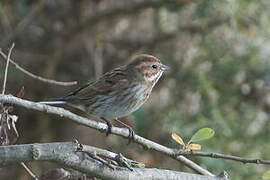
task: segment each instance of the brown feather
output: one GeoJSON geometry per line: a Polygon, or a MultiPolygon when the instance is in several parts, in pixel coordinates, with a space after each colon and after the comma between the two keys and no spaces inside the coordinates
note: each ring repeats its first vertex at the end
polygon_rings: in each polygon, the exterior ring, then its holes
{"type": "Polygon", "coordinates": [[[67,102],[74,104],[89,104],[89,99],[91,102],[91,98],[92,99],[98,95],[105,95],[109,94],[112,90],[112,86],[113,87],[118,83],[125,79],[125,74],[122,70],[126,67],[122,66],[124,67],[117,68],[105,74],[99,79],[96,81],[92,83],[89,83],[88,86],[85,87],[81,89],[77,92],[68,97],[67,98],[67,102]]]}

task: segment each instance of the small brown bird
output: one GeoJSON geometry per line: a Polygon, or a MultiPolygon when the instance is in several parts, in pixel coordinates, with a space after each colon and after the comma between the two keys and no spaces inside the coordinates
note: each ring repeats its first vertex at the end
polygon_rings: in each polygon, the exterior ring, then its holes
{"type": "Polygon", "coordinates": [[[126,65],[116,68],[100,77],[97,81],[87,84],[64,97],[57,99],[57,101],[41,102],[39,103],[48,104],[67,104],[77,108],[89,114],[100,118],[106,121],[108,128],[107,135],[109,134],[112,126],[110,121],[114,119],[128,128],[130,133],[129,136],[133,138],[134,136],[134,132],[132,128],[117,119],[129,115],[135,111],[145,103],[151,93],[152,89],[163,73],[165,71],[169,69],[169,67],[162,64],[160,60],[154,56],[142,54],[143,55],[136,56],[132,62],[126,65]]]}

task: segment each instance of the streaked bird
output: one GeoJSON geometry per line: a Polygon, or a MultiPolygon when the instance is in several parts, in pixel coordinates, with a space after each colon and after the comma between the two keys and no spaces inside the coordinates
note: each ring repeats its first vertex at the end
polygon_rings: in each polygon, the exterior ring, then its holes
{"type": "Polygon", "coordinates": [[[106,73],[94,82],[85,85],[64,97],[60,98],[55,101],[40,102],[40,103],[53,105],[58,104],[66,104],[79,109],[91,115],[105,120],[108,126],[107,135],[110,133],[112,125],[111,125],[110,121],[114,119],[129,129],[129,136],[133,138],[134,136],[134,132],[131,127],[118,120],[118,118],[130,115],[144,104],[149,97],[153,88],[163,74],[163,72],[169,69],[169,66],[163,65],[159,59],[150,55],[143,54],[135,57],[132,62],[126,65],[116,68],[111,71],[106,73]]]}

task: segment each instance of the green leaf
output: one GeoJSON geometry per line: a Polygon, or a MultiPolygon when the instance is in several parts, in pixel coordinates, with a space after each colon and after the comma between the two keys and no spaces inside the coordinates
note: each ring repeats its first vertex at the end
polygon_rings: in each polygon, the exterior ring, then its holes
{"type": "Polygon", "coordinates": [[[269,170],[265,172],[262,177],[263,180],[267,180],[270,179],[270,170],[269,170]]]}
{"type": "Polygon", "coordinates": [[[213,137],[215,132],[213,129],[209,128],[203,128],[199,130],[192,136],[190,141],[188,142],[198,142],[204,140],[209,139],[213,137]]]}

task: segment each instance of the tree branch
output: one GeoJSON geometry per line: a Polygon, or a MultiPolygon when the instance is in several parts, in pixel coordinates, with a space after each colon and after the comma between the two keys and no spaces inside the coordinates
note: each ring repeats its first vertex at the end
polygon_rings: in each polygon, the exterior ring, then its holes
{"type": "Polygon", "coordinates": [[[10,61],[10,57],[13,49],[15,45],[13,42],[8,52],[8,54],[6,60],[6,65],[4,75],[4,79],[3,83],[2,94],[5,94],[6,85],[8,70],[9,63],[10,61]]]}
{"type": "Polygon", "coordinates": [[[129,170],[133,171],[132,167],[144,167],[144,164],[138,162],[124,157],[121,153],[117,154],[103,149],[95,148],[97,147],[88,146],[80,144],[78,144],[78,149],[76,149],[80,152],[83,152],[89,154],[97,156],[106,157],[104,158],[108,159],[116,165],[117,165],[128,168],[129,170]]]}
{"type": "MultiPolygon", "coordinates": [[[[81,152],[76,152],[77,150],[78,144],[74,142],[64,142],[62,143],[54,143],[32,144],[19,145],[1,146],[0,149],[0,166],[15,164],[20,162],[41,161],[49,161],[54,162],[63,166],[74,169],[92,176],[104,179],[127,180],[143,179],[146,178],[164,180],[170,179],[201,180],[217,180],[223,178],[215,177],[198,175],[168,170],[157,169],[153,168],[136,168],[132,171],[128,170],[127,168],[117,167],[113,170],[107,166],[81,152]]],[[[95,150],[98,151],[98,148],[95,150]]]]}
{"type": "Polygon", "coordinates": [[[38,180],[38,177],[25,165],[26,164],[22,162],[20,163],[21,165],[33,179],[38,180]]]}
{"type": "MultiPolygon", "coordinates": [[[[102,132],[106,132],[107,128],[107,125],[103,123],[94,121],[77,115],[73,113],[62,108],[45,105],[25,100],[9,95],[0,95],[0,102],[14,104],[30,109],[57,115],[67,118],[81,125],[83,125],[91,128],[96,129],[102,132]]],[[[173,149],[169,148],[166,147],[137,135],[134,136],[134,141],[139,144],[149,149],[153,149],[154,150],[162,153],[173,158],[174,159],[179,161],[183,163],[183,164],[199,173],[205,175],[214,176],[212,173],[204,169],[192,161],[180,155],[179,156],[175,156],[175,152],[173,149]]],[[[116,135],[128,138],[129,134],[129,132],[127,129],[123,128],[112,127],[111,132],[116,135]]]]}
{"type": "MultiPolygon", "coordinates": [[[[33,78],[41,81],[47,83],[58,85],[65,86],[69,86],[76,85],[77,83],[77,81],[69,82],[62,82],[49,79],[48,79],[35,75],[32,73],[24,69],[11,59],[9,59],[10,63],[14,65],[15,67],[16,68],[27,75],[33,78]]],[[[0,48],[0,55],[7,61],[8,61],[8,57],[0,48]]]]}
{"type": "Polygon", "coordinates": [[[210,152],[206,152],[188,151],[184,151],[180,150],[180,151],[176,153],[177,155],[190,156],[201,156],[205,157],[218,158],[232,160],[244,163],[244,164],[248,163],[263,164],[270,165],[270,161],[269,160],[253,159],[249,159],[236,156],[229,155],[218,153],[210,152]]]}

